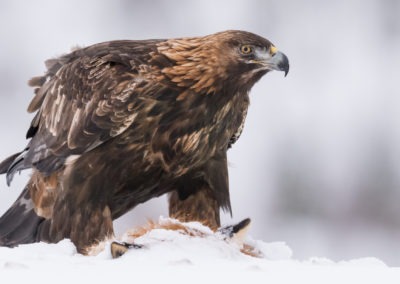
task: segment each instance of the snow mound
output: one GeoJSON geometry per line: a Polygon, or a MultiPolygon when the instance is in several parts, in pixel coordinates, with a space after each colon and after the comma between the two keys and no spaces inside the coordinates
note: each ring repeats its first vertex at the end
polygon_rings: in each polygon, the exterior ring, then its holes
{"type": "MultiPolygon", "coordinates": [[[[107,283],[119,281],[154,283],[213,283],[219,281],[246,281],[250,283],[312,283],[400,283],[400,268],[389,268],[380,260],[372,258],[335,262],[325,258],[311,258],[305,261],[295,260],[291,249],[283,242],[266,243],[259,240],[254,240],[248,237],[245,242],[262,252],[263,258],[253,257],[242,253],[237,243],[228,241],[219,234],[212,231],[198,223],[185,223],[188,228],[202,232],[201,236],[189,235],[178,230],[152,229],[135,239],[135,243],[144,246],[139,249],[130,249],[121,257],[117,259],[112,259],[110,249],[110,243],[106,244],[105,250],[96,256],[83,256],[77,253],[73,244],[68,239],[55,244],[38,243],[11,248],[0,247],[0,273],[3,283],[7,279],[13,283],[48,283],[56,281],[60,283],[69,283],[73,281],[87,281],[99,283],[107,283]]],[[[125,241],[132,241],[128,232],[121,240],[125,241]]],[[[161,223],[168,219],[160,219],[161,223]]]]}
{"type": "MultiPolygon", "coordinates": [[[[290,248],[283,242],[278,242],[269,244],[249,238],[242,240],[235,237],[228,238],[227,235],[220,232],[215,233],[208,228],[197,222],[182,223],[176,220],[161,217],[156,225],[151,225],[152,229],[146,229],[138,235],[137,230],[129,231],[122,237],[122,241],[142,246],[142,249],[131,249],[124,257],[128,258],[133,257],[132,261],[142,258],[144,262],[150,255],[154,255],[154,260],[150,257],[152,263],[156,262],[160,264],[177,263],[182,262],[196,264],[208,263],[211,261],[232,261],[236,262],[241,261],[247,262],[256,257],[243,253],[243,246],[251,247],[251,251],[259,257],[272,260],[286,260],[291,258],[292,252],[290,248]]],[[[108,253],[109,249],[107,248],[104,253],[108,253]]]]}

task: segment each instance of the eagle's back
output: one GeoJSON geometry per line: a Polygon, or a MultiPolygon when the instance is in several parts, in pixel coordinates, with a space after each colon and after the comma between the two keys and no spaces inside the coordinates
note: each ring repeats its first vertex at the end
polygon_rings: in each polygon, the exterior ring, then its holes
{"type": "Polygon", "coordinates": [[[35,165],[41,171],[49,173],[61,167],[69,155],[79,155],[94,148],[125,131],[135,118],[140,103],[137,99],[140,95],[161,89],[152,77],[142,75],[149,72],[149,60],[156,51],[156,43],[162,40],[148,40],[146,41],[114,41],[97,44],[86,48],[79,49],[55,59],[46,60],[47,71],[44,76],[36,77],[30,80],[29,84],[35,88],[35,95],[28,108],[29,112],[36,112],[35,116],[27,133],[27,138],[32,138],[28,151],[24,153],[19,165],[15,167],[14,171],[35,165]]]}
{"type": "MultiPolygon", "coordinates": [[[[35,95],[27,110],[37,111],[26,136],[32,139],[27,150],[23,153],[9,174],[10,178],[15,171],[34,166],[41,171],[48,174],[62,167],[70,156],[81,155],[122,134],[121,141],[130,141],[138,141],[149,144],[149,151],[156,153],[148,159],[162,163],[167,170],[171,165],[176,168],[181,167],[183,158],[189,163],[195,163],[197,153],[206,153],[210,156],[221,148],[226,147],[229,140],[243,122],[243,115],[248,105],[247,92],[240,95],[234,90],[217,95],[199,94],[194,90],[174,85],[172,81],[162,72],[173,65],[172,61],[157,50],[164,40],[149,40],[145,41],[111,41],[76,50],[68,54],[45,62],[48,69],[44,76],[32,78],[30,85],[35,87],[35,95]]],[[[183,173],[188,169],[175,169],[183,173]]]]}

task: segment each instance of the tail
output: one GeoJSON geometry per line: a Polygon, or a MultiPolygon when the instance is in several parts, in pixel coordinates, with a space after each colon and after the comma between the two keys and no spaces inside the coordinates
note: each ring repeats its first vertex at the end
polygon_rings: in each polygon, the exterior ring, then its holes
{"type": "Polygon", "coordinates": [[[22,244],[37,242],[40,228],[45,219],[37,215],[34,210],[34,205],[30,195],[28,187],[25,187],[22,193],[14,203],[2,217],[0,217],[0,246],[4,246],[13,247],[22,244]]]}

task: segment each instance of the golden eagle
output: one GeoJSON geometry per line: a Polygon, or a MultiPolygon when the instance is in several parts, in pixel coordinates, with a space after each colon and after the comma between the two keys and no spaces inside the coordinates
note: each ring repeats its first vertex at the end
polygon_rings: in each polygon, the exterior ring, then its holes
{"type": "Polygon", "coordinates": [[[240,136],[249,104],[248,94],[253,85],[266,73],[272,70],[289,71],[288,58],[269,41],[257,35],[242,31],[226,31],[202,37],[170,39],[110,41],[75,50],[58,58],[46,61],[47,71],[44,75],[30,80],[29,85],[35,88],[35,95],[28,108],[28,112],[36,112],[26,136],[30,141],[22,152],[12,155],[0,164],[0,173],[6,173],[8,185],[16,172],[32,167],[33,174],[19,198],[0,219],[0,245],[9,246],[40,241],[53,243],[69,237],[80,252],[86,255],[89,247],[113,236],[113,221],[137,205],[169,192],[169,215],[182,221],[199,221],[213,229],[220,227],[219,209],[231,211],[228,184],[227,151],[240,136]]]}

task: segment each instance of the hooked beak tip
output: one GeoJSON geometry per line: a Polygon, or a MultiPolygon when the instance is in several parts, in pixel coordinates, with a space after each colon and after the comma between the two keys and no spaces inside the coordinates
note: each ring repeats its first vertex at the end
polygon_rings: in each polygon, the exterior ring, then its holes
{"type": "Polygon", "coordinates": [[[277,67],[277,70],[282,71],[284,72],[284,76],[286,77],[289,71],[289,61],[287,57],[284,53],[277,51],[273,57],[273,61],[274,60],[277,67]]]}

